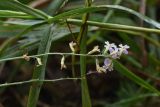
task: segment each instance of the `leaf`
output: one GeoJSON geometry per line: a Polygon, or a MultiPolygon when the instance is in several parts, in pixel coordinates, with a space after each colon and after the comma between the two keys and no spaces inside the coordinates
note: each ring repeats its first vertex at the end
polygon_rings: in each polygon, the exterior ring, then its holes
{"type": "Polygon", "coordinates": [[[18,20],[10,21],[11,20],[3,22],[5,24],[10,24],[19,25],[28,26],[32,26],[38,24],[46,22],[42,20],[18,20]]]}
{"type": "MultiPolygon", "coordinates": [[[[91,26],[95,26],[103,28],[112,29],[117,30],[121,30],[128,31],[128,30],[132,31],[145,32],[160,33],[160,30],[159,29],[147,28],[141,27],[131,26],[118,24],[106,23],[91,21],[87,21],[87,24],[91,26]]],[[[82,20],[74,19],[67,19],[67,22],[73,24],[77,25],[81,25],[82,24],[82,20]]]]}
{"type": "Polygon", "coordinates": [[[34,9],[23,4],[16,0],[0,0],[0,2],[2,2],[6,5],[10,6],[10,7],[22,12],[26,13],[37,18],[43,19],[47,19],[50,17],[48,15],[43,12],[36,9],[34,9]]]}
{"type": "MultiPolygon", "coordinates": [[[[44,31],[44,33],[41,39],[41,41],[39,45],[38,51],[37,55],[38,54],[50,53],[49,52],[51,46],[51,44],[52,38],[51,40],[53,33],[53,26],[51,25],[47,26],[46,27],[43,31],[44,31]]],[[[43,83],[44,82],[38,82],[36,86],[33,84],[30,89],[29,96],[28,100],[27,107],[36,107],[37,102],[39,97],[39,92],[40,94],[41,87],[43,83]]],[[[48,57],[49,56],[42,56],[41,58],[40,65],[42,66],[37,66],[34,71],[33,74],[32,80],[33,79],[37,79],[44,80],[45,74],[46,65],[48,57]]]]}
{"type": "Polygon", "coordinates": [[[160,24],[157,22],[137,12],[133,10],[122,6],[116,5],[101,5],[97,6],[94,6],[90,7],[80,8],[68,11],[69,12],[65,12],[55,16],[53,18],[49,18],[48,21],[48,22],[52,22],[56,21],[60,19],[65,19],[71,16],[79,15],[85,13],[89,12],[93,12],[105,10],[110,9],[116,9],[125,11],[130,13],[138,17],[148,23],[158,28],[160,28],[160,24]]]}
{"type": "Polygon", "coordinates": [[[22,12],[13,11],[7,10],[0,10],[0,18],[16,18],[29,19],[33,19],[36,17],[34,17],[22,12]]]}
{"type": "MultiPolygon", "coordinates": [[[[141,50],[139,45],[134,43],[136,42],[134,41],[135,39],[131,36],[130,38],[130,35],[125,34],[127,33],[118,33],[120,37],[120,39],[121,37],[124,42],[125,43],[130,46],[132,51],[141,53],[141,50]]],[[[134,31],[133,34],[135,33],[134,31]]]]}
{"type": "Polygon", "coordinates": [[[133,73],[120,63],[118,61],[114,60],[115,68],[115,69],[125,76],[127,77],[139,85],[147,89],[148,90],[149,90],[158,94],[159,96],[160,94],[160,92],[155,88],[149,84],[144,80],[137,76],[133,73]]]}

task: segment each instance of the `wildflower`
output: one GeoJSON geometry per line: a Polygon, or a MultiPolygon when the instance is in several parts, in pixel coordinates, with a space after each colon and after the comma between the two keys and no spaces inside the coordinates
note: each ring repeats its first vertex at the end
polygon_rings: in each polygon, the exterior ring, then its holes
{"type": "Polygon", "coordinates": [[[31,60],[29,59],[31,58],[27,55],[29,54],[24,54],[22,57],[27,61],[31,60]]]}
{"type": "Polygon", "coordinates": [[[96,59],[96,69],[98,73],[105,73],[106,71],[106,69],[102,67],[100,67],[98,59],[96,59]]]}
{"type": "Polygon", "coordinates": [[[130,48],[129,47],[128,45],[124,45],[124,47],[121,43],[118,48],[114,43],[111,43],[111,45],[108,41],[104,43],[106,44],[104,45],[105,49],[104,54],[106,54],[112,57],[110,58],[106,58],[104,61],[104,63],[103,67],[105,70],[112,71],[113,69],[113,63],[111,58],[115,59],[121,58],[119,57],[123,54],[128,54],[128,50],[126,50],[130,48]]]}
{"type": "Polygon", "coordinates": [[[107,58],[104,60],[104,64],[103,68],[109,71],[112,71],[113,69],[113,63],[111,59],[107,58]]]}
{"type": "Polygon", "coordinates": [[[41,58],[36,57],[37,63],[38,63],[37,67],[42,65],[42,63],[41,58]]]}
{"type": "Polygon", "coordinates": [[[63,56],[61,60],[61,71],[63,68],[67,68],[65,64],[65,57],[63,56]]]}
{"type": "Polygon", "coordinates": [[[88,52],[88,54],[92,54],[96,52],[100,52],[99,46],[95,46],[92,50],[88,52]]]}
{"type": "Polygon", "coordinates": [[[107,40],[107,42],[105,42],[104,48],[105,46],[105,50],[104,55],[108,50],[111,51],[112,49],[113,46],[114,48],[115,44],[114,43],[110,44],[107,40]]]}
{"type": "Polygon", "coordinates": [[[76,43],[72,41],[72,42],[69,43],[70,48],[72,52],[73,52],[77,51],[75,50],[75,46],[78,45],[76,43]]]}
{"type": "Polygon", "coordinates": [[[124,47],[121,43],[119,46],[120,47],[119,50],[118,54],[120,57],[122,53],[127,54],[128,54],[128,50],[126,50],[130,48],[129,47],[128,45],[124,45],[124,47]]]}
{"type": "Polygon", "coordinates": [[[105,46],[103,47],[105,47],[105,51],[104,54],[105,54],[109,51],[108,55],[109,53],[113,59],[114,59],[118,58],[118,54],[116,53],[118,53],[118,49],[116,45],[114,43],[110,44],[107,40],[107,42],[105,42],[105,46]]]}
{"type": "Polygon", "coordinates": [[[109,49],[109,53],[113,59],[115,59],[119,58],[118,53],[119,50],[116,45],[114,45],[109,49]]]}

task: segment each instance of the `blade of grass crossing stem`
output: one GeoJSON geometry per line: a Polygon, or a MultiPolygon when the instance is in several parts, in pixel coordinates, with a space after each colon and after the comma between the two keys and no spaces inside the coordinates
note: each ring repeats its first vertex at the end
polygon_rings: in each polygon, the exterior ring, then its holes
{"type": "MultiPolygon", "coordinates": [[[[38,54],[41,54],[48,53],[50,49],[52,37],[52,27],[51,25],[49,26],[44,30],[45,32],[41,39],[41,42],[38,49],[38,54]]],[[[37,102],[39,97],[39,92],[40,94],[41,87],[43,83],[44,82],[41,82],[37,83],[33,84],[35,83],[33,83],[30,89],[29,96],[28,100],[27,107],[36,107],[37,102]]],[[[39,59],[41,59],[42,65],[40,65],[34,68],[36,69],[34,70],[32,79],[36,79],[43,80],[45,76],[45,70],[48,56],[43,56],[39,59]]]]}
{"type": "Polygon", "coordinates": [[[135,74],[130,71],[124,66],[120,63],[118,61],[114,60],[115,68],[115,69],[125,76],[127,77],[139,85],[145,88],[146,89],[156,93],[159,95],[160,95],[160,92],[155,88],[139,77],[135,75],[135,74]]]}
{"type": "MultiPolygon", "coordinates": [[[[86,73],[86,57],[84,56],[80,56],[80,64],[81,74],[81,78],[85,78],[82,80],[81,81],[82,97],[82,107],[92,107],[91,105],[91,101],[88,88],[87,80],[85,75],[86,73]]],[[[86,54],[86,44],[87,40],[86,42],[87,37],[88,27],[86,23],[89,17],[89,15],[90,14],[86,13],[83,15],[82,26],[81,24],[80,32],[77,39],[77,42],[80,43],[80,54],[86,54]]],[[[85,2],[85,6],[87,7],[91,6],[92,0],[86,0],[85,2]]]]}
{"type": "MultiPolygon", "coordinates": [[[[101,35],[103,33],[100,31],[98,31],[90,38],[89,39],[87,42],[87,46],[88,45],[93,42],[93,41],[97,39],[97,37],[101,35]]],[[[114,12],[114,10],[109,10],[106,15],[103,19],[102,23],[103,22],[106,23],[113,14],[114,12]]],[[[115,0],[114,5],[119,5],[120,4],[122,0],[115,0]]]]}
{"type": "Polygon", "coordinates": [[[34,9],[23,4],[16,0],[0,0],[1,3],[2,1],[5,5],[9,5],[11,7],[26,13],[30,15],[34,16],[41,19],[47,19],[50,17],[48,15],[41,11],[36,9],[34,9]]]}

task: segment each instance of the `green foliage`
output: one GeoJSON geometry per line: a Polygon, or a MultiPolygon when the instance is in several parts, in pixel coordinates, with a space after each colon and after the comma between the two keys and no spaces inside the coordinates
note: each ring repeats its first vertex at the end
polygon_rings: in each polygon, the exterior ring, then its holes
{"type": "MultiPolygon", "coordinates": [[[[126,0],[116,0],[112,2],[108,0],[105,2],[102,0],[96,0],[91,4],[92,0],[86,0],[86,5],[79,0],[74,1],[64,0],[54,0],[50,2],[46,2],[47,5],[41,4],[36,7],[39,9],[32,8],[28,3],[41,3],[37,0],[18,0],[0,0],[0,74],[5,67],[12,71],[8,66],[12,61],[14,65],[16,61],[20,64],[11,66],[14,68],[13,73],[4,74],[10,76],[4,80],[13,83],[0,84],[1,93],[4,93],[7,87],[15,85],[19,88],[20,84],[32,83],[30,86],[29,96],[27,101],[27,107],[36,107],[39,101],[40,91],[43,87],[43,82],[50,82],[55,80],[46,80],[45,75],[48,69],[52,68],[55,74],[55,77],[58,77],[55,72],[60,70],[56,64],[63,64],[58,61],[56,55],[65,56],[66,60],[67,70],[71,72],[71,64],[74,71],[73,75],[68,75],[66,79],[74,79],[75,86],[81,86],[82,98],[82,107],[88,107],[100,105],[107,107],[123,106],[128,107],[134,106],[135,107],[139,107],[135,104],[145,105],[147,101],[152,103],[152,101],[147,99],[148,97],[153,98],[160,95],[160,93],[156,86],[159,82],[160,60],[159,62],[160,54],[160,39],[158,35],[160,34],[160,23],[154,19],[159,18],[156,12],[156,8],[155,4],[159,1],[149,1],[145,3],[148,7],[143,7],[146,11],[147,16],[138,12],[141,0],[140,1],[132,0],[134,1],[126,0]],[[96,79],[92,79],[92,75],[87,71],[96,70],[93,60],[96,58],[103,58],[108,56],[96,54],[97,55],[90,55],[86,54],[96,45],[100,45],[101,49],[104,47],[104,41],[109,41],[114,42],[117,44],[126,44],[130,46],[129,55],[124,56],[120,59],[114,61],[114,67],[115,71],[109,73],[96,75],[96,79]],[[32,75],[32,79],[28,81],[16,82],[12,81],[12,79],[18,77],[18,72],[23,65],[28,69],[28,64],[31,68],[35,68],[30,71],[30,75],[27,79],[32,75]],[[112,76],[109,74],[118,75],[122,84],[117,85],[118,89],[111,87],[103,80],[99,83],[100,79],[99,75],[103,75],[112,76]],[[99,93],[92,88],[96,83],[96,87],[101,88],[98,84],[102,84],[104,86],[99,90],[102,94],[104,89],[106,92],[108,88],[112,89],[109,93],[116,93],[116,101],[107,96],[97,100],[99,93]],[[72,41],[76,43],[75,52],[71,52],[68,45],[72,41]],[[51,59],[55,60],[53,65],[47,64],[51,59]],[[81,85],[79,85],[76,79],[81,79],[81,85]],[[110,102],[102,99],[111,99],[111,105],[110,102]],[[52,54],[54,58],[47,57],[52,54]],[[23,63],[20,62],[20,59],[23,59],[23,63]],[[76,66],[80,63],[80,68],[76,66]],[[93,96],[96,92],[97,97],[93,96]],[[68,76],[74,77],[72,78],[68,78],[68,76]],[[73,58],[71,63],[70,58],[73,58]],[[26,60],[30,62],[25,63],[26,60]],[[130,81],[124,81],[126,80],[132,80],[130,81]],[[53,50],[56,51],[54,54],[53,50]]],[[[51,97],[55,99],[59,97],[56,94],[51,97]]],[[[75,91],[73,88],[65,89],[75,91]]],[[[59,80],[66,80],[64,78],[59,80]]]]}

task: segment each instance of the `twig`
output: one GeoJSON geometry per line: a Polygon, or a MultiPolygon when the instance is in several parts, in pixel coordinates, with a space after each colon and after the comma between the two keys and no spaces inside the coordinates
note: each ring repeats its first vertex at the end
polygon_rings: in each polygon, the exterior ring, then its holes
{"type": "Polygon", "coordinates": [[[0,84],[0,88],[5,87],[17,85],[21,85],[30,83],[39,82],[54,82],[66,80],[73,80],[84,79],[82,78],[60,78],[58,79],[48,80],[44,80],[34,79],[26,81],[17,82],[9,83],[0,84]]]}
{"type": "MultiPolygon", "coordinates": [[[[82,54],[68,53],[55,52],[53,53],[49,53],[41,54],[26,56],[30,58],[35,58],[43,56],[52,55],[71,55],[80,56],[93,57],[111,57],[108,55],[101,55],[103,54],[98,55],[94,55],[82,54]]],[[[16,57],[8,58],[0,59],[0,62],[8,61],[12,60],[23,59],[25,58],[22,56],[18,56],[20,57],[16,57]]]]}

